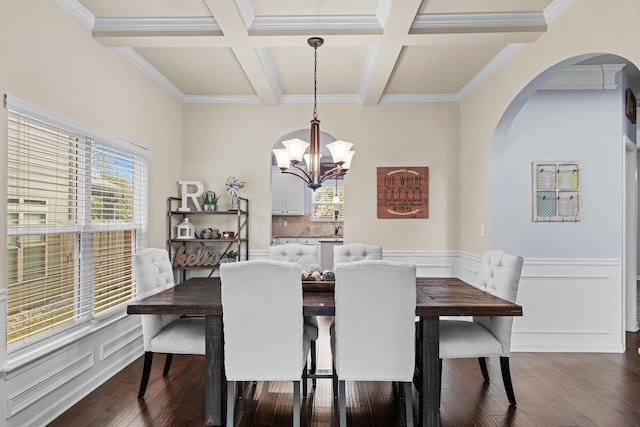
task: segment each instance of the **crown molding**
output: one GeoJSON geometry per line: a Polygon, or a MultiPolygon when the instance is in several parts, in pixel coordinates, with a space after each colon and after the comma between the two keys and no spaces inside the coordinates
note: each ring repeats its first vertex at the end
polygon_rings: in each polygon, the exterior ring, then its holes
{"type": "Polygon", "coordinates": [[[178,18],[164,17],[158,18],[94,18],[93,32],[113,32],[130,31],[142,32],[159,31],[182,32],[200,32],[204,31],[221,33],[221,29],[213,17],[184,17],[178,18]]]}
{"type": "Polygon", "coordinates": [[[625,67],[625,64],[604,64],[602,65],[574,65],[563,69],[558,72],[541,87],[542,90],[561,90],[565,89],[572,90],[613,90],[617,88],[616,77],[617,73],[625,67]]]}
{"type": "Polygon", "coordinates": [[[124,47],[116,47],[115,50],[120,54],[127,59],[146,74],[155,81],[162,87],[178,99],[184,102],[185,94],[168,79],[155,68],[152,66],[133,49],[124,47]]]}
{"type": "Polygon", "coordinates": [[[422,103],[445,102],[458,102],[459,98],[457,94],[383,94],[380,99],[379,103],[422,103]]]}
{"type": "Polygon", "coordinates": [[[325,15],[323,16],[262,16],[254,17],[249,29],[252,31],[278,31],[307,30],[311,29],[318,30],[347,30],[354,31],[369,30],[382,31],[383,28],[375,15],[325,15]]]}
{"type": "Polygon", "coordinates": [[[260,99],[254,95],[240,95],[218,96],[196,95],[185,95],[182,100],[184,104],[261,104],[260,99]]]}
{"type": "Polygon", "coordinates": [[[56,3],[59,5],[70,14],[85,26],[87,29],[92,30],[94,25],[95,16],[92,14],[83,6],[76,0],[56,0],[56,3]]]}
{"type": "Polygon", "coordinates": [[[523,43],[511,43],[502,50],[484,67],[462,88],[458,91],[457,96],[460,101],[469,94],[478,86],[488,78],[526,44],[523,43]]]}
{"type": "Polygon", "coordinates": [[[548,23],[552,22],[558,16],[568,7],[573,4],[575,0],[554,0],[544,11],[545,18],[548,23]]]}
{"type": "MultiPolygon", "coordinates": [[[[317,101],[319,104],[336,103],[361,103],[363,99],[356,95],[317,95],[317,101]]],[[[313,95],[283,95],[280,99],[280,103],[287,104],[308,104],[313,103],[314,99],[313,95]]]]}
{"type": "Polygon", "coordinates": [[[533,27],[545,26],[547,23],[543,12],[520,12],[516,13],[471,13],[449,14],[421,14],[417,15],[411,28],[419,30],[437,29],[483,28],[506,27],[533,27]]]}

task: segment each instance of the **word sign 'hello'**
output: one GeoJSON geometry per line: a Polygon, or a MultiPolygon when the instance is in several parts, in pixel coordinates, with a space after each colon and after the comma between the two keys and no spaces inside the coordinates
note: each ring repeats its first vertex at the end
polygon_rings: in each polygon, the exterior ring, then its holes
{"type": "Polygon", "coordinates": [[[194,253],[186,254],[185,246],[180,246],[176,252],[173,263],[174,267],[197,267],[214,266],[219,262],[220,256],[214,253],[212,247],[201,247],[194,253]]]}

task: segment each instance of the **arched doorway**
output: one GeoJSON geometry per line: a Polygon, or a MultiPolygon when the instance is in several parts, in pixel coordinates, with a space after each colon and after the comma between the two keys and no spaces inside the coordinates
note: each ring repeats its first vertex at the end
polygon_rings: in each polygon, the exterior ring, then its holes
{"type": "MultiPolygon", "coordinates": [[[[637,292],[636,288],[637,242],[636,125],[625,116],[625,93],[627,88],[639,89],[637,67],[622,58],[595,54],[568,59],[542,73],[521,91],[504,114],[496,130],[491,150],[489,173],[490,213],[490,247],[507,249],[524,256],[530,266],[521,291],[527,304],[527,315],[519,324],[520,332],[541,342],[558,340],[568,350],[584,350],[586,341],[595,349],[624,349],[624,330],[637,330],[637,292]],[[573,162],[580,168],[579,220],[540,220],[535,208],[537,177],[533,165],[540,162],[573,162]]],[[[562,208],[562,200],[554,200],[554,209],[562,208]]]]}

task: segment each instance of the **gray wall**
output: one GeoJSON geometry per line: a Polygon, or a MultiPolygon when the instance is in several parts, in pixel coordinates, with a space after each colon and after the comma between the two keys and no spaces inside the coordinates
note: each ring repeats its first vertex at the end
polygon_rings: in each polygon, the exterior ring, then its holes
{"type": "Polygon", "coordinates": [[[622,155],[622,123],[620,116],[624,117],[620,100],[625,91],[620,87],[614,90],[539,91],[523,106],[506,134],[505,149],[492,151],[490,170],[490,247],[507,249],[526,257],[609,258],[621,258],[622,248],[621,236],[622,222],[622,189],[620,179],[622,155]],[[532,161],[578,161],[582,163],[582,218],[580,222],[532,222],[532,190],[531,165],[532,161]]]}

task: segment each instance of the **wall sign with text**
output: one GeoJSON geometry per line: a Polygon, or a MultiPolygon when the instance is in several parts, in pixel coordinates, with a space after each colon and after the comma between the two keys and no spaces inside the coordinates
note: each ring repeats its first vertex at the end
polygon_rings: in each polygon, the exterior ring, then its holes
{"type": "Polygon", "coordinates": [[[377,217],[386,219],[389,218],[428,218],[428,167],[377,167],[377,217]]]}

